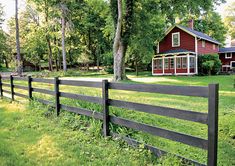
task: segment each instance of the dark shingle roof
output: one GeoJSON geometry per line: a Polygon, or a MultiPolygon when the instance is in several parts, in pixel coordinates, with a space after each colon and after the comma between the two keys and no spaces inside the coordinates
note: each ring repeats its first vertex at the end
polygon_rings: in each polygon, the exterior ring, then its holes
{"type": "Polygon", "coordinates": [[[228,47],[226,48],[220,48],[219,51],[221,53],[231,52],[235,52],[235,47],[228,47]]]}
{"type": "Polygon", "coordinates": [[[200,38],[201,38],[205,40],[207,40],[213,42],[217,44],[221,44],[221,43],[209,36],[203,33],[190,28],[180,25],[177,26],[179,27],[187,31],[188,31],[193,34],[200,38]]]}
{"type": "Polygon", "coordinates": [[[167,54],[176,53],[180,53],[191,52],[193,52],[185,49],[175,49],[173,50],[168,50],[164,52],[158,53],[161,54],[167,54]]]}

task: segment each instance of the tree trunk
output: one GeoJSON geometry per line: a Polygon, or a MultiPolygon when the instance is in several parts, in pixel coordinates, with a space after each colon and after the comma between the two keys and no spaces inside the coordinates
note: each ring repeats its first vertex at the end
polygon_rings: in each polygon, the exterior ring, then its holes
{"type": "Polygon", "coordinates": [[[52,51],[50,39],[48,35],[46,35],[46,37],[48,48],[48,54],[49,52],[48,57],[48,62],[49,70],[52,71],[53,69],[52,55],[52,51]]]}
{"type": "MultiPolygon", "coordinates": [[[[46,33],[45,31],[46,35],[46,39],[48,47],[48,63],[49,71],[52,71],[53,69],[52,55],[51,40],[50,42],[49,30],[50,29],[46,28],[46,33]]],[[[45,5],[44,3],[45,6],[44,11],[45,16],[45,20],[47,24],[47,26],[49,26],[48,24],[49,8],[48,10],[49,5],[48,5],[47,1],[44,1],[45,5]]]]}
{"type": "Polygon", "coordinates": [[[138,62],[136,58],[135,62],[135,66],[136,76],[138,76],[138,62]]]}
{"type": "Polygon", "coordinates": [[[5,66],[7,68],[9,68],[8,62],[6,56],[4,56],[5,66]]]}
{"type": "Polygon", "coordinates": [[[16,42],[17,58],[17,71],[18,75],[22,75],[22,68],[23,70],[21,61],[20,48],[19,34],[19,30],[18,17],[18,0],[15,0],[15,22],[16,26],[15,24],[16,28],[16,42]]]}
{"type": "Polygon", "coordinates": [[[118,81],[123,80],[124,74],[123,64],[124,54],[124,48],[123,44],[121,40],[122,22],[122,0],[118,0],[118,17],[117,21],[116,32],[114,40],[113,48],[114,60],[114,81],[118,81]]]}
{"type": "Polygon", "coordinates": [[[65,44],[65,7],[62,3],[61,5],[62,13],[61,25],[62,23],[62,31],[61,29],[62,33],[62,49],[63,63],[63,70],[66,71],[67,71],[66,55],[65,44]]]}

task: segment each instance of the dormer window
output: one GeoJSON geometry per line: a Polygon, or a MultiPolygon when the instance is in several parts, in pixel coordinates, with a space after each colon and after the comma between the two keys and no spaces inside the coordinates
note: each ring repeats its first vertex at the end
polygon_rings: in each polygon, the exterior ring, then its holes
{"type": "Polygon", "coordinates": [[[205,47],[206,43],[206,41],[204,40],[202,40],[202,47],[205,47]]]}
{"type": "Polygon", "coordinates": [[[178,32],[174,33],[172,33],[172,47],[179,47],[180,45],[180,33],[178,32]]]}

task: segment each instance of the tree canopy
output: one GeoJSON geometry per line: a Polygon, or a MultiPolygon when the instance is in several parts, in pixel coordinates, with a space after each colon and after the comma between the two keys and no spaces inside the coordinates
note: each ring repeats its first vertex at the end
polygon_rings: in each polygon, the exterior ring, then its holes
{"type": "MultiPolygon", "coordinates": [[[[195,29],[199,30],[208,34],[223,43],[225,39],[226,30],[220,16],[214,10],[214,4],[223,3],[223,0],[197,0],[181,1],[165,0],[161,1],[157,0],[108,0],[70,0],[66,1],[62,0],[27,0],[26,6],[25,10],[19,12],[19,27],[20,49],[23,57],[21,61],[27,61],[40,68],[45,68],[49,70],[61,70],[65,64],[68,68],[75,67],[79,67],[92,65],[107,68],[114,66],[117,61],[116,55],[122,54],[120,61],[116,66],[121,66],[120,71],[114,70],[115,73],[119,72],[120,77],[115,80],[125,79],[125,69],[127,66],[136,70],[139,68],[144,69],[148,68],[154,53],[154,47],[157,41],[162,38],[164,32],[167,28],[175,23],[175,19],[178,17],[183,25],[192,16],[195,20],[195,29]],[[114,50],[115,43],[114,42],[117,34],[118,18],[121,18],[120,28],[120,40],[116,43],[118,47],[114,50]],[[121,2],[121,11],[122,17],[118,17],[119,12],[117,2],[121,2]]],[[[14,55],[16,51],[15,43],[16,39],[15,35],[15,18],[11,18],[8,23],[9,27],[9,36],[3,32],[0,33],[0,39],[4,44],[0,48],[4,52],[0,56],[4,55],[6,60],[11,66],[15,66],[14,55]]],[[[0,26],[3,18],[2,9],[0,5],[0,26]]]]}

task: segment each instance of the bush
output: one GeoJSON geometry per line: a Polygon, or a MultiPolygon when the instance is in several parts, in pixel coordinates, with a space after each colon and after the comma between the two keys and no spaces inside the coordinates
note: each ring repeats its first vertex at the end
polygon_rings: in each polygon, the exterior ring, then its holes
{"type": "Polygon", "coordinates": [[[222,64],[219,58],[219,55],[217,54],[207,54],[203,55],[200,55],[198,59],[198,70],[200,75],[212,75],[210,74],[214,75],[218,74],[220,70],[222,64]]]}
{"type": "Polygon", "coordinates": [[[104,68],[105,72],[107,72],[109,74],[113,74],[114,72],[114,70],[112,66],[109,66],[104,68]]]}

